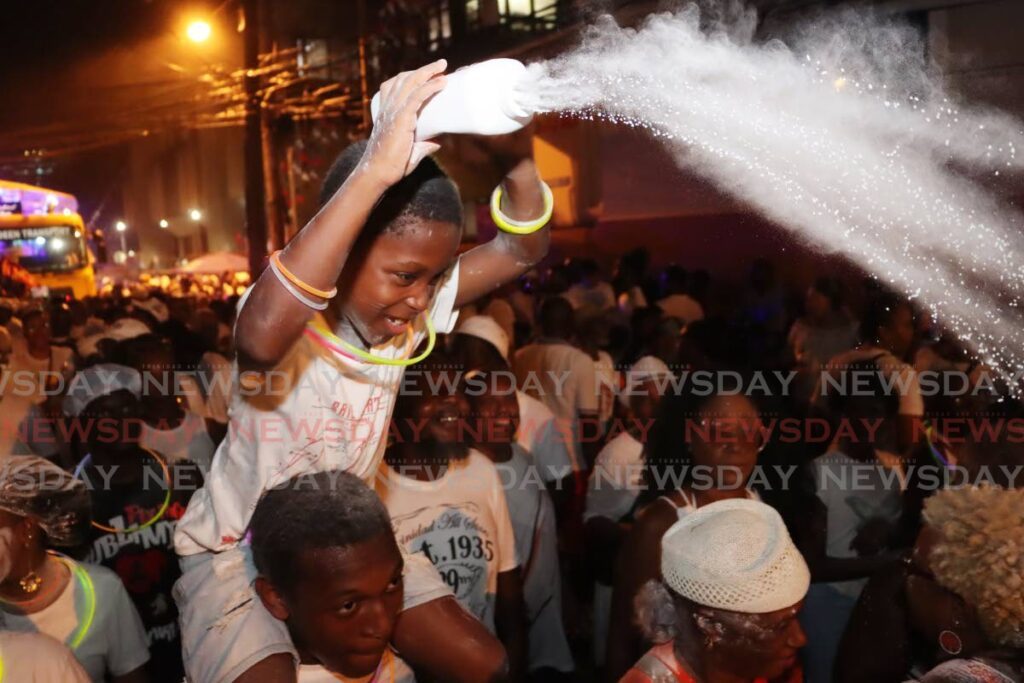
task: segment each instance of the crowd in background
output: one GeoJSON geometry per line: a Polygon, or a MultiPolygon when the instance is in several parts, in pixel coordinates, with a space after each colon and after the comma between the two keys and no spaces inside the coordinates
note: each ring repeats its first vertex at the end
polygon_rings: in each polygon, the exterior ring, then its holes
{"type": "MultiPolygon", "coordinates": [[[[410,381],[424,390],[400,394],[379,490],[397,541],[408,552],[425,554],[469,612],[498,634],[510,634],[515,602],[526,616],[526,642],[503,638],[510,654],[523,657],[523,674],[536,681],[619,680],[666,643],[713,667],[745,666],[756,674],[781,661],[774,680],[855,681],[954,680],[924,673],[937,666],[978,676],[959,680],[1024,680],[1024,506],[1010,468],[1024,464],[1024,449],[1007,431],[962,439],[943,437],[940,417],[1009,421],[1024,416],[1017,400],[984,392],[928,395],[915,380],[915,372],[959,373],[976,383],[985,370],[924,311],[869,278],[853,281],[822,275],[803,291],[784,286],[769,261],[756,261],[744,283],[719,282],[705,270],[652,269],[647,252],[636,249],[607,269],[594,260],[574,259],[528,276],[461,311],[457,325],[410,381]],[[739,500],[726,512],[764,532],[791,536],[811,575],[807,593],[773,602],[772,636],[751,636],[734,616],[751,610],[685,593],[690,584],[663,568],[712,562],[693,543],[749,545],[728,525],[691,530],[689,545],[665,531],[711,504],[739,500]],[[938,493],[916,474],[922,464],[992,471],[996,486],[938,493]],[[700,370],[774,382],[765,393],[671,390],[672,382],[700,370]],[[428,528],[416,513],[438,502],[474,512],[487,537],[428,528]],[[708,634],[657,628],[658,605],[686,594],[688,610],[717,624],[708,634]],[[737,423],[778,424],[785,419],[826,424],[828,438],[780,438],[780,432],[735,430],[737,423]],[[869,390],[856,395],[822,392],[822,375],[865,371],[869,390]],[[445,396],[429,390],[429,373],[463,369],[459,390],[445,396]],[[862,487],[826,486],[857,465],[869,465],[862,487]],[[702,487],[692,468],[725,464],[729,473],[702,487]],[[487,420],[489,429],[468,434],[455,425],[470,415],[487,420]],[[409,471],[426,463],[443,468],[459,461],[451,477],[409,471]],[[413,434],[400,425],[420,417],[437,427],[413,434]],[[886,378],[905,380],[898,392],[885,391],[886,378]],[[691,438],[690,424],[712,435],[691,438]]],[[[180,574],[172,534],[230,426],[232,327],[242,283],[234,279],[192,286],[154,281],[82,301],[0,301],[0,352],[8,378],[27,373],[40,379],[23,391],[6,381],[0,399],[0,470],[8,453],[67,479],[56,491],[12,500],[0,485],[0,542],[8,544],[14,566],[0,585],[0,639],[40,631],[72,646],[75,662],[49,640],[19,645],[95,681],[181,681],[183,672],[173,587],[180,574]],[[58,511],[69,505],[90,505],[92,525],[82,534],[63,527],[58,511]],[[82,395],[73,379],[96,377],[106,370],[107,391],[82,395]],[[119,439],[80,425],[85,418],[123,426],[119,439]],[[143,391],[144,375],[173,373],[164,391],[143,391]],[[63,552],[56,564],[41,561],[54,548],[63,552]],[[118,465],[116,477],[103,479],[104,465],[118,465]]],[[[265,513],[251,522],[272,537],[274,515],[265,513]]]]}

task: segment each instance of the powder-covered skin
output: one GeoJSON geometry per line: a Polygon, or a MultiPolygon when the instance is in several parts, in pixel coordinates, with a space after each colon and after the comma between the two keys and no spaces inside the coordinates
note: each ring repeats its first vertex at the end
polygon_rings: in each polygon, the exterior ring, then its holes
{"type": "Polygon", "coordinates": [[[13,553],[12,549],[14,532],[10,527],[0,528],[0,584],[6,579],[11,570],[13,559],[13,553]]]}
{"type": "Polygon", "coordinates": [[[1024,123],[996,111],[955,101],[928,60],[922,37],[912,27],[882,22],[860,13],[835,13],[818,22],[792,27],[784,42],[755,37],[756,16],[731,1],[735,16],[701,17],[694,3],[675,13],[653,14],[636,29],[622,28],[606,17],[585,33],[581,45],[560,57],[530,65],[544,109],[646,129],[661,143],[677,165],[703,177],[787,229],[812,248],[841,253],[933,314],[987,365],[1010,376],[1024,364],[1024,215],[1000,199],[1002,175],[1024,168],[1024,123]]]}

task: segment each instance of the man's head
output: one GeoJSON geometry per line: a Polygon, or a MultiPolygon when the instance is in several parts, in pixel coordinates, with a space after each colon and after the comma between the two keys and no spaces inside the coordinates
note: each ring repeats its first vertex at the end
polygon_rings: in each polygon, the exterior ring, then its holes
{"type": "Polygon", "coordinates": [[[637,361],[626,374],[625,385],[619,396],[619,400],[623,407],[629,410],[630,417],[645,425],[650,424],[654,418],[662,394],[672,378],[671,370],[663,361],[653,356],[645,356],[637,361]]]}
{"type": "Polygon", "coordinates": [[[875,344],[889,351],[898,358],[903,359],[909,352],[914,338],[914,320],[913,311],[909,303],[891,295],[880,295],[870,302],[861,322],[861,335],[864,342],[875,344]]]}
{"type": "Polygon", "coordinates": [[[816,279],[813,285],[809,288],[805,298],[805,311],[812,318],[821,319],[833,312],[840,310],[843,304],[842,289],[842,284],[836,277],[823,276],[816,279]]]}
{"type": "Polygon", "coordinates": [[[68,418],[89,427],[85,437],[89,451],[93,456],[94,462],[101,464],[113,463],[120,457],[137,451],[141,433],[141,409],[139,400],[143,385],[141,374],[133,368],[115,364],[98,364],[78,372],[69,383],[68,391],[63,401],[63,411],[68,418]]]}
{"type": "Polygon", "coordinates": [[[558,339],[569,340],[574,336],[575,324],[573,308],[569,301],[559,296],[552,296],[545,300],[541,305],[538,316],[538,320],[541,331],[544,336],[558,339]]]}
{"type": "MultiPolygon", "coordinates": [[[[422,161],[414,171],[389,189],[371,213],[348,260],[339,282],[338,311],[368,344],[379,344],[405,331],[405,326],[427,308],[439,280],[453,262],[461,240],[462,204],[456,186],[430,158],[422,161]]],[[[326,204],[358,167],[366,146],[365,141],[352,144],[340,154],[325,178],[321,192],[321,205],[326,204]]]]}
{"type": "Polygon", "coordinates": [[[51,339],[51,330],[49,317],[42,309],[34,309],[23,315],[22,320],[25,339],[30,348],[35,348],[44,349],[49,347],[51,339]]]}
{"type": "MultiPolygon", "coordinates": [[[[471,411],[465,395],[458,383],[459,369],[445,356],[436,351],[426,362],[407,371],[393,413],[392,419],[395,436],[404,445],[412,445],[417,456],[425,461],[446,463],[453,459],[462,459],[468,456],[468,447],[465,441],[465,425],[471,411]]],[[[407,461],[404,465],[417,465],[422,463],[411,463],[407,461]]]]}
{"type": "Polygon", "coordinates": [[[372,674],[388,646],[403,599],[403,559],[395,541],[388,513],[375,493],[354,475],[337,470],[297,476],[261,497],[250,522],[252,555],[259,574],[254,587],[270,614],[285,622],[299,651],[331,671],[351,678],[372,674]]]}
{"type": "Polygon", "coordinates": [[[512,376],[505,373],[474,372],[466,377],[468,399],[472,414],[470,429],[475,436],[476,445],[489,454],[491,446],[504,446],[515,442],[520,416],[515,384],[512,376]]]}

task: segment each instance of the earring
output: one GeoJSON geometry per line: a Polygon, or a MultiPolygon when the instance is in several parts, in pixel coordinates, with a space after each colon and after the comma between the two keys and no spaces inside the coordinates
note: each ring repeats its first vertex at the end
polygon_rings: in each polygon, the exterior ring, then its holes
{"type": "Polygon", "coordinates": [[[939,635],[938,642],[941,649],[948,654],[953,655],[959,655],[963,649],[962,640],[955,632],[948,630],[943,630],[939,635]]]}

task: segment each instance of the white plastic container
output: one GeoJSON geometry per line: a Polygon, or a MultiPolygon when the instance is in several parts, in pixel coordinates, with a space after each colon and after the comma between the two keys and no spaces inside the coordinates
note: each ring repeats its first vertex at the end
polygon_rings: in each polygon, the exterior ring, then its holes
{"type": "MultiPolygon", "coordinates": [[[[427,140],[445,133],[492,135],[507,134],[520,129],[529,123],[534,113],[530,105],[533,99],[527,68],[518,60],[502,58],[481,62],[458,70],[448,75],[445,87],[425,104],[419,115],[416,136],[417,141],[427,140]]],[[[379,109],[380,92],[371,100],[371,117],[376,121],[379,109]]]]}

